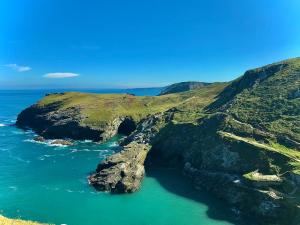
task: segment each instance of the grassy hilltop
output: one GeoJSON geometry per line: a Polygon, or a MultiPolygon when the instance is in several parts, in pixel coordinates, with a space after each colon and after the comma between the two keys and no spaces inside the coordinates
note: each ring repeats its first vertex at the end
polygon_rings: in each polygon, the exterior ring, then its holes
{"type": "Polygon", "coordinates": [[[37,107],[44,108],[54,104],[58,105],[57,110],[63,110],[74,107],[80,109],[80,113],[85,117],[81,122],[83,125],[90,126],[100,126],[112,120],[116,117],[120,117],[125,116],[130,117],[137,122],[148,115],[163,112],[175,106],[183,105],[187,106],[189,102],[193,102],[193,108],[204,106],[211,102],[216,95],[225,87],[225,84],[212,84],[212,85],[201,88],[201,92],[193,91],[183,93],[179,93],[160,96],[136,96],[128,94],[92,94],[72,92],[53,94],[47,96],[37,103],[37,107]]]}
{"type": "Polygon", "coordinates": [[[176,106],[181,107],[185,107],[189,105],[193,112],[192,116],[196,117],[200,113],[199,109],[212,102],[215,96],[224,88],[226,84],[212,84],[202,88],[202,92],[193,91],[173,94],[160,96],[135,96],[128,94],[91,94],[74,92],[50,94],[45,97],[36,104],[26,109],[18,116],[17,125],[24,128],[29,127],[33,129],[39,134],[47,138],[61,138],[84,139],[90,139],[96,141],[104,141],[111,137],[120,131],[121,126],[125,134],[132,132],[140,121],[150,115],[164,112],[176,106]]]}

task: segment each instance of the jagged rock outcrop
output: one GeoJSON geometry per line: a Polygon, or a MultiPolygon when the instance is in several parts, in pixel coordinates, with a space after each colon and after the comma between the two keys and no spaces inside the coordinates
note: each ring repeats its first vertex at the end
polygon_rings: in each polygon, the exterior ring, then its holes
{"type": "Polygon", "coordinates": [[[124,147],[122,151],[113,155],[109,157],[99,164],[94,174],[90,175],[88,179],[90,184],[98,190],[103,191],[109,191],[115,193],[129,193],[134,192],[138,190],[140,186],[145,173],[144,164],[145,159],[150,148],[150,146],[146,144],[142,144],[134,142],[132,142],[124,147]]]}
{"type": "Polygon", "coordinates": [[[123,146],[122,151],[109,157],[100,163],[97,167],[96,172],[89,176],[89,183],[98,190],[103,191],[107,191],[115,193],[124,193],[133,192],[139,189],[140,185],[145,173],[144,162],[151,147],[149,144],[162,126],[172,118],[172,110],[164,113],[161,113],[149,116],[141,121],[135,131],[121,141],[120,145],[123,146]]]}

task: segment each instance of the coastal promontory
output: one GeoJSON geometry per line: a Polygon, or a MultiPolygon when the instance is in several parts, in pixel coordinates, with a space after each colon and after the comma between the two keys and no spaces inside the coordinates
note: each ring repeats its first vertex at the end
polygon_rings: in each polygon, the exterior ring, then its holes
{"type": "Polygon", "coordinates": [[[98,142],[103,142],[117,134],[125,135],[120,144],[121,150],[110,156],[98,165],[94,173],[90,174],[89,181],[97,190],[118,193],[126,193],[138,191],[147,168],[155,166],[173,168],[189,178],[197,189],[206,190],[227,203],[238,216],[256,218],[259,224],[270,225],[299,225],[300,193],[300,94],[300,58],[294,58],[247,71],[240,77],[228,83],[220,83],[204,84],[200,87],[157,96],[134,96],[126,94],[91,94],[74,92],[49,94],[37,103],[21,112],[17,121],[18,126],[25,129],[32,129],[42,137],[48,139],[54,138],[83,140],[88,139],[98,142]]]}

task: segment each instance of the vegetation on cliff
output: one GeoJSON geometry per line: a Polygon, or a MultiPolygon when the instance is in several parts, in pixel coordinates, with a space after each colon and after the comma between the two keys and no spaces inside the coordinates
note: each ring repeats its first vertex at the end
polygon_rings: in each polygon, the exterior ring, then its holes
{"type": "Polygon", "coordinates": [[[300,147],[296,144],[300,142],[300,58],[295,58],[252,70],[247,71],[245,75],[231,83],[219,96],[218,100],[207,108],[211,108],[215,111],[222,111],[232,115],[236,119],[241,122],[250,124],[255,127],[275,135],[278,142],[291,147],[300,147]]]}

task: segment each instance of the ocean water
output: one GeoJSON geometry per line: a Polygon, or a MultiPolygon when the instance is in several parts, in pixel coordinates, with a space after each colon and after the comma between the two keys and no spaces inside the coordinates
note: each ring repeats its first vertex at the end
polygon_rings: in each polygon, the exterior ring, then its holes
{"type": "MultiPolygon", "coordinates": [[[[34,133],[18,129],[13,125],[19,112],[26,107],[34,103],[49,91],[0,91],[0,214],[9,217],[27,219],[57,224],[80,225],[206,225],[220,225],[241,224],[233,218],[232,211],[208,193],[194,190],[185,178],[178,176],[172,171],[157,169],[148,172],[140,191],[132,194],[114,195],[107,193],[96,192],[87,182],[87,175],[94,170],[98,162],[109,155],[119,150],[117,143],[118,137],[114,137],[106,143],[98,144],[86,141],[78,142],[73,146],[67,147],[55,146],[39,143],[33,141],[34,133]]],[[[146,90],[131,90],[130,92],[139,95],[156,95],[160,90],[152,89],[146,90]]],[[[91,90],[90,92],[129,92],[123,90],[100,91],[91,90]]]]}

